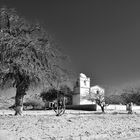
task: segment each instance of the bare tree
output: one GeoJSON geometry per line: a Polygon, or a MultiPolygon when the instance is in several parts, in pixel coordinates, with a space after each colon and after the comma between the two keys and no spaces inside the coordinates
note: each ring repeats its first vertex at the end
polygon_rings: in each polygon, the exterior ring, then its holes
{"type": "Polygon", "coordinates": [[[104,93],[103,93],[99,91],[98,90],[95,96],[96,98],[95,99],[96,103],[100,106],[103,113],[104,113],[104,107],[106,106],[104,97],[104,93]]]}
{"type": "Polygon", "coordinates": [[[22,115],[23,100],[24,96],[29,88],[37,85],[48,84],[52,85],[55,80],[59,80],[59,78],[64,76],[65,71],[60,62],[65,59],[61,52],[57,49],[54,43],[45,30],[37,24],[32,24],[25,20],[25,19],[18,16],[15,10],[5,8],[1,8],[0,11],[0,84],[2,88],[14,86],[16,88],[15,105],[15,115],[22,115]]]}
{"type": "Polygon", "coordinates": [[[103,113],[104,113],[104,107],[107,105],[105,103],[104,90],[99,87],[97,89],[91,90],[90,89],[90,93],[88,99],[89,100],[93,101],[91,102],[96,102],[96,104],[100,106],[103,113]]]}

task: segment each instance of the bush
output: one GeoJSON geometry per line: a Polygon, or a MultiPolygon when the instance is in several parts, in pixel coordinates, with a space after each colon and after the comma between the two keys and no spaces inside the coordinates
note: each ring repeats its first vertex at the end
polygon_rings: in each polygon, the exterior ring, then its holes
{"type": "Polygon", "coordinates": [[[66,100],[66,104],[71,105],[72,103],[72,92],[70,90],[66,89],[65,90],[62,86],[60,89],[61,90],[57,90],[53,88],[48,90],[47,92],[47,90],[40,93],[40,96],[44,102],[51,102],[55,100],[56,98],[57,100],[57,96],[63,96],[61,97],[65,96],[66,100]]]}
{"type": "Polygon", "coordinates": [[[120,96],[123,98],[124,102],[124,104],[127,104],[132,102],[133,103],[137,105],[140,105],[140,94],[134,93],[124,93],[120,96]]]}
{"type": "Polygon", "coordinates": [[[106,104],[124,104],[124,100],[121,95],[111,95],[109,96],[105,96],[105,100],[106,104]]]}
{"type": "Polygon", "coordinates": [[[72,98],[73,92],[70,88],[69,86],[65,85],[61,85],[60,90],[61,94],[62,92],[66,98],[66,105],[72,105],[72,98]]]}
{"type": "Polygon", "coordinates": [[[23,105],[25,110],[28,109],[34,109],[32,110],[40,109],[44,109],[45,106],[44,103],[37,100],[29,100],[23,103],[23,105]]]}
{"type": "Polygon", "coordinates": [[[132,102],[133,103],[137,105],[140,105],[140,89],[138,88],[130,88],[128,89],[124,89],[120,95],[114,95],[106,96],[105,99],[106,103],[109,104],[122,104],[127,105],[127,104],[132,102]]]}
{"type": "Polygon", "coordinates": [[[47,90],[40,93],[40,97],[41,97],[43,101],[50,101],[50,102],[56,99],[57,99],[57,94],[59,91],[53,88],[54,89],[49,89],[47,92],[47,90]]]}

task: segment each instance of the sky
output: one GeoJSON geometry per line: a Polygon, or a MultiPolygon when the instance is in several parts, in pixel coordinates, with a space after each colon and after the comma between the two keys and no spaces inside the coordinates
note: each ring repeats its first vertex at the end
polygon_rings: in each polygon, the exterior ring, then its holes
{"type": "Polygon", "coordinates": [[[94,84],[116,86],[121,86],[127,83],[131,82],[131,83],[140,81],[140,7],[140,0],[0,0],[0,6],[5,5],[12,8],[15,8],[19,14],[23,16],[27,19],[33,21],[39,21],[46,29],[56,41],[61,48],[63,52],[69,56],[71,60],[71,65],[72,69],[78,73],[83,73],[91,78],[91,82],[94,86],[94,84]]]}

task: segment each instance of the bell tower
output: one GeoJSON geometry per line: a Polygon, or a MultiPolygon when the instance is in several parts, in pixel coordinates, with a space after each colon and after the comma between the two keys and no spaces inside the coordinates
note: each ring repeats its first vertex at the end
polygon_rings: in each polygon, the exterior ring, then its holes
{"type": "Polygon", "coordinates": [[[73,103],[73,105],[78,105],[83,104],[83,100],[85,96],[89,94],[90,90],[90,78],[86,77],[86,75],[82,73],[81,73],[79,77],[76,82],[76,84],[74,88],[73,103]]]}

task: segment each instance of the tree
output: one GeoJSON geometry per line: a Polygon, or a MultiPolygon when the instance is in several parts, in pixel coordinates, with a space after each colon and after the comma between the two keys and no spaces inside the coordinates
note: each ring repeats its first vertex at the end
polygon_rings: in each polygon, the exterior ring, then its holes
{"type": "Polygon", "coordinates": [[[51,108],[55,111],[57,116],[64,114],[65,110],[66,104],[72,104],[72,92],[70,88],[66,85],[61,85],[60,88],[61,89],[51,88],[47,90],[47,89],[40,93],[40,96],[44,102],[49,103],[50,101],[52,105],[53,103],[53,106],[51,108]]]}
{"type": "Polygon", "coordinates": [[[133,104],[140,105],[140,88],[128,88],[130,89],[126,88],[128,89],[124,89],[121,95],[121,97],[123,100],[123,104],[127,105],[126,106],[126,110],[127,108],[128,113],[132,113],[132,106],[133,104]]]}
{"type": "Polygon", "coordinates": [[[57,49],[53,40],[49,36],[45,30],[38,24],[34,24],[27,21],[25,19],[18,16],[16,11],[12,9],[5,8],[1,8],[0,11],[0,84],[2,88],[9,87],[16,87],[15,106],[15,115],[21,115],[22,113],[23,100],[24,96],[30,87],[36,87],[36,85],[49,84],[52,86],[54,82],[67,73],[62,66],[62,62],[66,57],[63,56],[59,49],[57,49]]]}
{"type": "Polygon", "coordinates": [[[105,100],[106,104],[123,104],[124,102],[123,97],[122,99],[121,95],[108,95],[110,96],[105,96],[105,100]]]}
{"type": "Polygon", "coordinates": [[[103,113],[104,113],[104,108],[106,104],[105,103],[104,93],[104,89],[100,88],[102,87],[96,86],[95,87],[91,87],[89,97],[89,101],[90,99],[93,103],[95,100],[96,104],[100,106],[103,113]]]}
{"type": "Polygon", "coordinates": [[[105,101],[104,97],[104,93],[103,93],[99,91],[98,90],[95,96],[96,98],[95,99],[96,103],[100,106],[103,113],[104,113],[105,101]]]}
{"type": "Polygon", "coordinates": [[[57,94],[59,91],[53,88],[51,89],[47,90],[49,91],[44,91],[40,93],[40,97],[41,97],[43,101],[47,101],[51,102],[56,99],[57,99],[57,94]]]}
{"type": "Polygon", "coordinates": [[[137,105],[140,105],[140,89],[138,88],[132,88],[128,89],[124,89],[121,95],[121,97],[123,100],[123,104],[127,105],[128,104],[132,102],[133,103],[137,105]]]}
{"type": "Polygon", "coordinates": [[[66,104],[67,104],[71,105],[72,103],[72,95],[73,93],[69,86],[65,85],[61,85],[60,88],[60,92],[63,93],[66,98],[66,104]]]}
{"type": "Polygon", "coordinates": [[[53,88],[51,89],[47,90],[49,91],[43,91],[40,95],[41,98],[42,96],[43,101],[51,102],[53,104],[51,108],[56,112],[56,116],[60,116],[60,115],[64,114],[65,110],[65,98],[64,93],[59,90],[53,88]]]}

